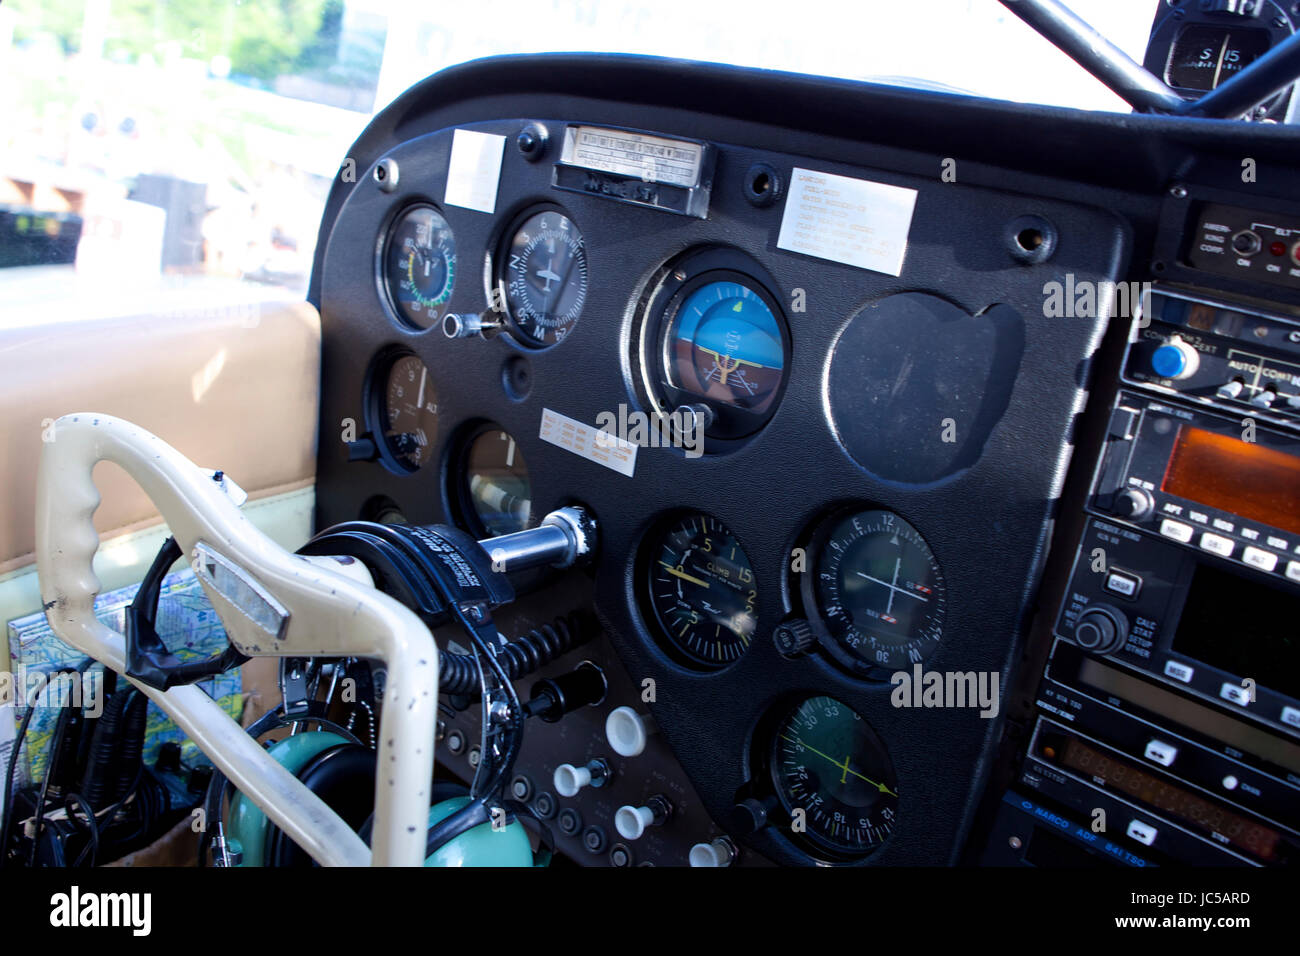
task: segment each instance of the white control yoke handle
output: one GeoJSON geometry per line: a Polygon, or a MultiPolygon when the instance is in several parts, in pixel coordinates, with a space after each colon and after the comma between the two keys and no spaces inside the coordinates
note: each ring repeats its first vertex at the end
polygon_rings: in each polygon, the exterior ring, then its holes
{"type": "Polygon", "coordinates": [[[59,418],[42,450],[36,509],[37,561],[42,600],[51,627],[61,639],[125,676],[125,638],[96,620],[93,604],[101,586],[91,564],[100,544],[92,519],[101,499],[91,474],[97,461],[109,460],[126,470],[156,505],[223,622],[231,644],[247,656],[352,656],[381,659],[388,669],[379,742],[372,852],[335,812],[278,763],[196,685],[177,686],[165,692],[131,681],[177,723],[229,780],[318,862],[327,865],[423,865],[430,798],[439,667],[437,646],[427,628],[411,610],[355,577],[332,569],[329,562],[291,554],[253,527],[223,484],[159,438],[126,421],[100,414],[78,413],[59,418]]]}

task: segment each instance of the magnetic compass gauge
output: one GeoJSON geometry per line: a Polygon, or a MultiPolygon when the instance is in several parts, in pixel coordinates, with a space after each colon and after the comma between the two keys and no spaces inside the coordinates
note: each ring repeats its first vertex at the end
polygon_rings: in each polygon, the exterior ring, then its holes
{"type": "Polygon", "coordinates": [[[881,510],[866,510],[829,520],[811,542],[816,555],[815,574],[804,576],[805,602],[815,607],[823,645],[839,663],[860,676],[885,679],[893,672],[928,658],[941,640],[946,604],[944,577],[933,552],[917,530],[896,514],[881,510]]]}
{"type": "Polygon", "coordinates": [[[868,724],[848,706],[826,695],[803,700],[777,727],[771,754],[771,770],[778,798],[788,814],[802,816],[803,828],[794,830],[816,846],[844,855],[862,855],[880,846],[893,830],[898,806],[897,784],[892,766],[882,743],[868,724]]]}
{"type": "Polygon", "coordinates": [[[382,284],[393,309],[404,322],[418,329],[429,329],[441,320],[453,291],[456,269],[456,248],[452,230],[444,218],[432,205],[420,204],[407,208],[393,222],[380,247],[382,284]]]}
{"type": "Polygon", "coordinates": [[[425,364],[417,356],[407,353],[392,361],[383,380],[383,390],[378,396],[378,432],[384,447],[402,470],[415,471],[428,462],[432,456],[438,425],[438,405],[432,378],[425,364]]]}
{"type": "Polygon", "coordinates": [[[497,287],[515,331],[524,344],[542,348],[557,343],[570,331],[580,316],[587,298],[589,279],[584,239],[573,221],[557,209],[547,208],[526,214],[510,234],[498,262],[497,287]]]}
{"type": "Polygon", "coordinates": [[[652,624],[665,648],[675,657],[692,666],[707,669],[720,668],[740,658],[749,647],[757,625],[757,587],[749,559],[735,536],[717,519],[702,513],[680,518],[663,528],[648,548],[645,574],[646,596],[652,610],[652,624]]]}

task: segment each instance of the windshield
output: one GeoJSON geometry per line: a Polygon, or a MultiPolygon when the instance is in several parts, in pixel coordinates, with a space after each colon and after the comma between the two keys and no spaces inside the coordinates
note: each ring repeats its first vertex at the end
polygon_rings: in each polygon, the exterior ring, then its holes
{"type": "MultiPolygon", "coordinates": [[[[307,284],[322,205],[342,157],[370,117],[411,84],[443,67],[489,55],[554,51],[593,51],[650,54],[965,92],[981,96],[1090,109],[1129,111],[1120,99],[994,0],[744,2],[535,0],[420,5],[373,0],[8,0],[0,6],[0,76],[8,114],[0,136],[0,325],[191,308],[199,287],[204,307],[237,307],[253,298],[301,296],[307,284]]],[[[1072,0],[1072,8],[1133,57],[1139,60],[1158,0],[1072,0]]]]}

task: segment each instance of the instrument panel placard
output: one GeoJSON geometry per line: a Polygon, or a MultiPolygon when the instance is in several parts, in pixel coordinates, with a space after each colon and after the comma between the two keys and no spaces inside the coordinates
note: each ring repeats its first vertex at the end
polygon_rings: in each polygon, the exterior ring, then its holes
{"type": "Polygon", "coordinates": [[[777,248],[900,277],[918,190],[795,167],[792,171],[790,193],[785,206],[777,248]]]}

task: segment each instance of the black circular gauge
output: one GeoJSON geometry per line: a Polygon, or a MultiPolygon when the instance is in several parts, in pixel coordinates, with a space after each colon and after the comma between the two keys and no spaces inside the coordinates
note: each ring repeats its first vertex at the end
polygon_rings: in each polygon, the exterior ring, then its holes
{"type": "Polygon", "coordinates": [[[655,630],[669,652],[687,664],[707,669],[720,668],[738,659],[750,645],[757,623],[757,588],[749,559],[735,536],[718,520],[705,514],[693,514],[674,520],[653,537],[646,553],[646,598],[650,606],[655,630]]]}
{"type": "Polygon", "coordinates": [[[823,644],[838,662],[860,676],[884,679],[891,673],[926,659],[941,640],[946,605],[943,574],[933,553],[918,531],[898,515],[882,510],[865,510],[830,519],[813,539],[815,574],[804,578],[805,602],[815,607],[823,644]]]}
{"type": "Polygon", "coordinates": [[[497,267],[496,284],[512,326],[524,344],[542,348],[557,343],[568,333],[581,315],[587,297],[589,277],[583,237],[573,221],[557,209],[548,207],[524,215],[507,235],[497,267]]]}
{"type": "Polygon", "coordinates": [[[781,308],[759,266],[743,254],[731,249],[705,249],[689,254],[668,268],[649,300],[645,341],[656,349],[645,361],[651,391],[668,412],[683,405],[707,405],[713,416],[706,435],[716,439],[741,438],[759,429],[774,413],[785,383],[790,356],[789,333],[781,308]]]}
{"type": "Polygon", "coordinates": [[[481,530],[491,537],[521,531],[530,526],[532,489],[528,468],[523,454],[512,436],[497,426],[484,426],[473,435],[466,446],[462,471],[462,493],[481,530]]]}
{"type": "Polygon", "coordinates": [[[410,353],[397,356],[388,366],[378,398],[378,433],[385,449],[402,469],[416,471],[431,459],[437,433],[438,419],[438,405],[432,377],[424,363],[416,356],[410,353]]]}
{"type": "Polygon", "coordinates": [[[454,236],[446,220],[432,205],[418,204],[407,208],[394,220],[380,246],[382,284],[393,309],[403,321],[419,329],[431,328],[441,320],[453,291],[456,268],[456,250],[454,236]]]}
{"type": "Polygon", "coordinates": [[[818,847],[847,855],[861,855],[878,847],[893,830],[898,806],[897,782],[887,752],[869,725],[848,706],[826,695],[805,699],[778,725],[772,747],[771,769],[778,798],[791,817],[792,833],[818,847]]]}

